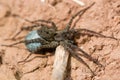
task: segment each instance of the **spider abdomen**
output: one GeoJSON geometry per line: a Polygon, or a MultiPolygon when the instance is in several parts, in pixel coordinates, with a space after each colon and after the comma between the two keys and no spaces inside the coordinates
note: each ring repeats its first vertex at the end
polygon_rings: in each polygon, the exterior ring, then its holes
{"type": "MultiPolygon", "coordinates": [[[[40,46],[41,48],[42,43],[38,42],[34,42],[30,43],[27,43],[25,44],[27,48],[30,52],[35,52],[40,46]]],[[[26,42],[28,40],[38,39],[36,38],[42,38],[39,34],[38,36],[37,30],[34,30],[30,32],[25,38],[26,42]]]]}

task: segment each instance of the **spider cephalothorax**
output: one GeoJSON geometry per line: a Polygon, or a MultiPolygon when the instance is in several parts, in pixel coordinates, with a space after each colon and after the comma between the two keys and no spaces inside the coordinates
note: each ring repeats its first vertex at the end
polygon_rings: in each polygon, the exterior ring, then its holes
{"type": "Polygon", "coordinates": [[[10,45],[3,45],[6,46],[11,46],[21,43],[25,43],[25,44],[27,48],[30,52],[35,52],[33,53],[40,51],[40,50],[49,48],[50,49],[55,48],[59,45],[62,45],[65,49],[71,53],[71,55],[79,61],[81,62],[89,68],[94,75],[94,73],[90,68],[87,63],[85,63],[81,57],[78,55],[80,55],[94,62],[95,64],[100,65],[101,65],[98,61],[94,59],[84,51],[77,46],[75,41],[76,35],[77,37],[79,33],[79,36],[84,34],[85,35],[92,36],[103,37],[115,39],[116,38],[110,37],[108,37],[100,34],[93,31],[92,31],[85,29],[78,29],[70,28],[74,18],[77,16],[80,16],[87,10],[92,6],[94,5],[94,3],[84,9],[78,12],[74,15],[73,15],[68,23],[65,28],[66,29],[61,30],[57,30],[57,28],[54,22],[50,21],[43,20],[29,21],[30,23],[34,24],[34,25],[27,27],[23,27],[20,32],[17,33],[16,35],[17,35],[23,30],[30,30],[35,27],[41,27],[36,30],[32,30],[25,38],[25,40],[15,43],[14,43],[10,45]],[[49,23],[53,26],[49,27],[41,23],[38,22],[43,22],[48,24],[49,23]],[[77,51],[82,52],[82,54],[78,54],[77,51]]]}

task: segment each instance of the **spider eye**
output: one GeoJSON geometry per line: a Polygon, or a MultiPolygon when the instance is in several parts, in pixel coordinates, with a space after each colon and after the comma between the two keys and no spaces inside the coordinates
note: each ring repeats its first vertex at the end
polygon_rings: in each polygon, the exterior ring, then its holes
{"type": "Polygon", "coordinates": [[[46,32],[46,34],[50,34],[50,32],[46,32]]]}

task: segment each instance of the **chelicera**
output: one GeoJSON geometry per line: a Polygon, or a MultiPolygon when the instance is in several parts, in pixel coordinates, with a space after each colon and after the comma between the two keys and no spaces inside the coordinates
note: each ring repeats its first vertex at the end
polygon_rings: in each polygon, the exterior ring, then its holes
{"type": "Polygon", "coordinates": [[[89,6],[79,11],[74,15],[72,16],[70,20],[67,24],[65,28],[62,30],[57,30],[56,24],[54,22],[47,20],[49,21],[45,20],[41,20],[29,21],[30,23],[34,24],[34,25],[27,27],[23,27],[20,32],[17,33],[16,36],[22,31],[25,30],[30,30],[30,33],[24,38],[26,39],[9,45],[2,45],[5,46],[13,46],[21,43],[25,43],[26,46],[29,51],[33,53],[40,51],[43,49],[51,49],[55,48],[59,45],[62,45],[66,50],[70,52],[71,56],[72,56],[78,60],[78,61],[82,62],[85,66],[89,68],[91,72],[95,75],[94,73],[86,62],[84,62],[84,60],[79,56],[82,56],[88,59],[98,65],[101,65],[98,61],[94,59],[88,54],[77,46],[76,43],[76,36],[86,35],[91,36],[101,37],[108,38],[117,39],[113,37],[105,36],[103,35],[90,30],[84,29],[77,29],[71,28],[71,23],[72,25],[73,19],[77,16],[81,16],[91,7],[96,3],[94,3],[89,6]],[[43,24],[42,24],[42,23],[46,23],[47,24],[49,23],[53,26],[49,27],[47,25],[43,24]],[[41,27],[36,30],[33,30],[34,27],[41,27]],[[81,53],[83,54],[78,54],[78,52],[77,51],[83,52],[81,53]],[[41,23],[39,23],[39,22],[43,22],[41,23]]]}

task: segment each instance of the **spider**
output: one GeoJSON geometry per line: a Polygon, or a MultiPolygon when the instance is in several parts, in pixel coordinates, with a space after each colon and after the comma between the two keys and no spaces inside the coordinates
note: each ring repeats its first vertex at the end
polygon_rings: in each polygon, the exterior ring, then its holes
{"type": "Polygon", "coordinates": [[[80,36],[84,35],[100,37],[116,39],[117,38],[106,36],[105,36],[96,32],[90,30],[84,29],[77,29],[71,28],[71,25],[73,21],[76,16],[80,16],[81,17],[88,9],[92,7],[95,3],[92,3],[92,4],[85,8],[79,11],[74,15],[71,18],[64,29],[62,30],[57,30],[56,24],[54,22],[47,20],[41,20],[41,19],[33,21],[25,20],[28,21],[33,24],[34,24],[34,25],[26,27],[21,28],[21,31],[18,32],[15,36],[15,37],[19,34],[24,30],[30,30],[30,33],[24,38],[26,39],[9,45],[2,45],[5,46],[13,46],[21,43],[25,43],[25,44],[27,48],[30,52],[35,53],[45,49],[45,50],[47,49],[51,49],[55,48],[59,45],[62,45],[71,55],[72,56],[77,59],[77,60],[81,62],[95,75],[95,74],[89,66],[80,56],[82,56],[88,59],[98,65],[103,65],[101,64],[95,59],[94,59],[88,54],[83,50],[78,47],[76,43],[76,39],[78,35],[80,36]],[[51,27],[46,26],[48,25],[42,24],[43,23],[50,24],[51,24],[51,27]],[[32,29],[36,27],[38,27],[37,31],[32,29]],[[77,50],[78,51],[79,51],[83,54],[78,54],[77,50]],[[38,22],[43,22],[41,23],[38,22]]]}

